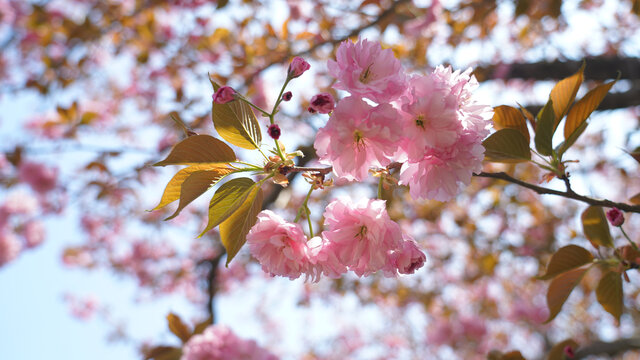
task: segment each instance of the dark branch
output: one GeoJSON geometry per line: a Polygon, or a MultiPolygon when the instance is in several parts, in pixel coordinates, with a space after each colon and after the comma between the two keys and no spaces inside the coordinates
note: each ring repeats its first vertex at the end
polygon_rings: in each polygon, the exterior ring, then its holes
{"type": "Polygon", "coordinates": [[[225,254],[223,250],[221,253],[212,259],[207,262],[210,267],[207,277],[207,290],[208,294],[207,309],[208,314],[212,324],[215,323],[214,298],[217,292],[217,281],[218,266],[220,261],[225,254]]]}
{"type": "Polygon", "coordinates": [[[640,338],[629,338],[625,339],[621,339],[610,342],[601,342],[599,341],[589,345],[581,347],[576,351],[573,359],[581,359],[596,355],[606,355],[613,356],[618,355],[630,350],[636,350],[640,349],[640,338]]]}

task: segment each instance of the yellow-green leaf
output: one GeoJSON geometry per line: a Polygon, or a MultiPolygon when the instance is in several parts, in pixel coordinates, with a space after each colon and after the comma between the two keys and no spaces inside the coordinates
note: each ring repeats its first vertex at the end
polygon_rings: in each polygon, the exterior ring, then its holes
{"type": "MultiPolygon", "coordinates": [[[[261,136],[260,126],[251,107],[243,101],[239,100],[235,100],[224,104],[212,103],[212,118],[215,129],[223,139],[234,145],[247,149],[257,149],[260,145],[262,139],[261,136]]],[[[215,91],[220,87],[216,82],[211,81],[215,91]]]]}
{"type": "Polygon", "coordinates": [[[617,80],[615,80],[608,83],[602,84],[591,90],[581,99],[572,106],[568,113],[564,129],[564,133],[565,141],[575,132],[578,130],[591,114],[600,104],[611,88],[617,80]]]}
{"type": "Polygon", "coordinates": [[[175,335],[184,343],[188,341],[192,333],[188,326],[185,324],[179,316],[173,313],[169,313],[166,318],[168,323],[169,330],[175,335]]]}
{"type": "Polygon", "coordinates": [[[546,105],[540,111],[537,116],[536,129],[534,139],[536,150],[541,154],[547,156],[552,155],[552,140],[555,129],[555,115],[553,106],[553,102],[550,98],[546,105]]]}
{"type": "Polygon", "coordinates": [[[526,123],[526,120],[523,114],[517,109],[510,106],[502,105],[494,108],[494,114],[493,119],[494,126],[497,130],[506,128],[510,128],[520,131],[526,139],[528,145],[530,138],[526,123]]]}
{"type": "Polygon", "coordinates": [[[202,164],[198,165],[194,165],[178,171],[169,182],[166,187],[162,196],[159,204],[152,210],[156,210],[161,208],[176,200],[180,199],[182,184],[192,173],[200,171],[216,171],[220,172],[225,171],[231,172],[232,170],[225,167],[219,164],[202,164]]]}
{"type": "Polygon", "coordinates": [[[182,351],[181,348],[168,346],[157,346],[145,352],[145,360],[179,360],[182,355],[182,351]]]}
{"type": "Polygon", "coordinates": [[[593,255],[588,250],[576,245],[569,245],[559,249],[557,252],[552,255],[544,275],[539,278],[542,280],[548,280],[560,274],[587,264],[593,261],[593,255]]]}
{"type": "Polygon", "coordinates": [[[174,146],[167,158],[164,160],[153,165],[156,166],[177,165],[184,164],[189,165],[193,164],[214,163],[228,163],[236,160],[235,154],[230,147],[220,140],[208,135],[195,135],[186,138],[174,146]]]}
{"type": "Polygon", "coordinates": [[[546,360],[567,360],[566,355],[565,357],[564,349],[568,346],[575,352],[579,347],[577,342],[572,339],[568,339],[554,345],[549,352],[547,356],[546,360]]]}
{"type": "Polygon", "coordinates": [[[617,322],[619,323],[623,308],[623,296],[622,279],[621,274],[613,271],[608,271],[601,279],[596,289],[596,294],[597,300],[607,312],[616,318],[617,322]]]}
{"type": "Polygon", "coordinates": [[[486,149],[485,154],[485,160],[494,162],[515,163],[528,161],[531,159],[531,155],[527,139],[525,137],[520,131],[509,128],[505,128],[499,130],[483,141],[483,145],[486,149]]]}
{"type": "Polygon", "coordinates": [[[209,170],[191,172],[181,185],[180,196],[180,201],[175,213],[164,220],[169,220],[177,216],[181,211],[185,207],[190,203],[209,189],[225,176],[233,172],[233,170],[228,168],[221,168],[223,167],[209,170]]]}
{"type": "Polygon", "coordinates": [[[559,275],[552,280],[547,293],[547,305],[550,312],[549,317],[544,323],[547,323],[554,319],[557,315],[573,290],[580,282],[590,267],[579,268],[574,269],[559,275]]]}
{"type": "Polygon", "coordinates": [[[555,118],[554,130],[556,128],[561,120],[567,112],[573,102],[583,80],[583,76],[585,65],[584,61],[579,70],[575,74],[560,81],[555,85],[550,94],[551,101],[552,99],[555,118]]]}
{"type": "Polygon", "coordinates": [[[230,180],[218,188],[209,204],[208,224],[204,231],[198,236],[201,237],[207,232],[217,226],[233,214],[244,202],[253,188],[255,184],[251,179],[242,177],[230,180]]]}
{"type": "Polygon", "coordinates": [[[252,226],[256,223],[258,214],[261,210],[263,199],[262,191],[260,187],[254,186],[240,207],[229,217],[220,224],[220,234],[221,240],[227,252],[227,257],[226,266],[232,260],[246,241],[246,237],[252,226]]]}
{"type": "Polygon", "coordinates": [[[582,213],[581,218],[585,237],[595,246],[604,246],[613,248],[613,243],[608,224],[604,211],[601,206],[590,206],[582,213]]]}

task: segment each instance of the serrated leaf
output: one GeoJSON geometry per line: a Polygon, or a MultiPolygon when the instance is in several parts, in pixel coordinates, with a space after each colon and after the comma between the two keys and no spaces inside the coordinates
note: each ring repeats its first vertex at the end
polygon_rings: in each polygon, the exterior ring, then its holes
{"type": "Polygon", "coordinates": [[[548,280],[560,274],[587,264],[593,261],[593,255],[588,250],[576,245],[569,245],[559,249],[557,252],[553,254],[550,260],[545,274],[538,278],[542,280],[548,280]]]}
{"type": "Polygon", "coordinates": [[[601,279],[596,289],[596,294],[597,300],[607,312],[611,314],[616,320],[619,323],[623,308],[623,296],[622,279],[621,274],[613,271],[608,271],[601,279]]]}
{"type": "Polygon", "coordinates": [[[550,312],[549,317],[544,323],[547,323],[554,319],[557,315],[573,290],[579,283],[590,268],[591,267],[585,267],[583,268],[577,268],[561,274],[556,277],[552,280],[547,293],[547,305],[550,312]]]}
{"type": "Polygon", "coordinates": [[[554,345],[549,352],[547,356],[546,360],[568,360],[565,355],[564,350],[568,345],[574,352],[578,349],[578,343],[572,339],[568,339],[554,345]]]}
{"type": "Polygon", "coordinates": [[[169,313],[166,318],[168,323],[169,330],[175,335],[184,343],[188,341],[192,333],[188,326],[185,324],[179,316],[173,313],[169,313]]]}
{"type": "Polygon", "coordinates": [[[182,164],[187,165],[209,163],[228,163],[236,160],[235,154],[230,147],[220,140],[208,135],[194,135],[186,138],[174,146],[167,158],[164,160],[153,165],[155,166],[178,165],[182,164]]]}
{"type": "Polygon", "coordinates": [[[640,192],[629,199],[630,202],[635,205],[640,205],[640,192]]]}
{"type": "Polygon", "coordinates": [[[151,211],[159,209],[179,199],[180,199],[181,190],[183,182],[194,172],[211,170],[216,171],[223,171],[223,169],[229,170],[230,173],[231,170],[219,164],[202,164],[198,165],[194,165],[181,170],[174,175],[165,188],[159,204],[151,211]]]}
{"type": "Polygon", "coordinates": [[[177,216],[181,211],[185,207],[217,183],[221,179],[225,176],[233,172],[233,170],[228,168],[219,168],[215,169],[200,171],[196,171],[189,174],[182,184],[179,197],[180,201],[178,207],[174,213],[164,220],[169,220],[177,216]]]}
{"type": "Polygon", "coordinates": [[[263,196],[261,188],[255,185],[241,206],[229,217],[220,224],[220,235],[222,243],[227,252],[227,258],[226,265],[228,266],[230,262],[235,256],[246,241],[246,237],[252,226],[256,223],[258,214],[262,209],[263,196]]]}
{"type": "Polygon", "coordinates": [[[518,130],[526,139],[528,145],[530,138],[526,123],[526,120],[524,116],[521,111],[511,106],[502,105],[494,108],[494,113],[493,120],[494,126],[497,130],[507,128],[518,130]]]}
{"type": "Polygon", "coordinates": [[[555,118],[554,132],[560,121],[565,115],[572,104],[583,80],[585,64],[584,61],[579,70],[574,74],[560,81],[555,85],[550,94],[551,101],[552,99],[555,118]]]}
{"type": "Polygon", "coordinates": [[[230,180],[218,188],[209,204],[208,224],[204,231],[198,236],[201,237],[207,232],[217,226],[229,217],[242,205],[254,186],[255,184],[251,179],[243,177],[230,180]]]}
{"type": "Polygon", "coordinates": [[[590,206],[582,213],[581,218],[585,237],[595,246],[604,246],[613,248],[613,243],[608,224],[604,211],[601,206],[590,206]]]}
{"type": "Polygon", "coordinates": [[[497,131],[483,141],[483,145],[486,149],[485,154],[485,160],[495,162],[515,163],[529,161],[531,158],[528,142],[522,133],[516,129],[506,128],[497,131]]]}
{"type": "Polygon", "coordinates": [[[174,347],[168,346],[157,346],[145,352],[145,360],[179,360],[182,355],[182,351],[181,348],[174,347]]]}
{"type": "Polygon", "coordinates": [[[576,102],[571,108],[568,113],[564,129],[564,133],[565,141],[570,137],[578,130],[591,114],[600,104],[611,88],[615,84],[617,80],[615,80],[608,83],[602,84],[591,90],[581,99],[576,102]]]}
{"type": "MultiPolygon", "coordinates": [[[[222,104],[212,103],[212,118],[215,129],[223,139],[234,145],[247,149],[257,149],[261,143],[261,135],[260,126],[251,107],[243,101],[237,100],[222,104]]],[[[212,85],[215,91],[221,86],[211,80],[212,85]]]]}
{"type": "Polygon", "coordinates": [[[537,115],[536,128],[534,139],[536,150],[541,154],[547,156],[552,155],[552,140],[555,129],[555,118],[553,105],[553,101],[550,99],[537,115]]]}

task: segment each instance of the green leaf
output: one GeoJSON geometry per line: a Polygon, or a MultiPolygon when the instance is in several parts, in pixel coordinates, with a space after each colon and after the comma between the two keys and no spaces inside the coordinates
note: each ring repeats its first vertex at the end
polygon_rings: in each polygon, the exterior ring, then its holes
{"type": "Polygon", "coordinates": [[[528,161],[531,159],[531,155],[527,139],[525,137],[520,131],[509,128],[505,128],[497,131],[483,141],[483,145],[486,149],[485,154],[485,160],[494,162],[515,163],[528,161]]]}
{"type": "Polygon", "coordinates": [[[220,164],[202,164],[198,165],[194,165],[178,171],[169,182],[166,187],[159,203],[152,211],[159,209],[180,198],[183,182],[192,174],[199,171],[212,171],[221,172],[225,171],[232,172],[232,170],[220,164]]]}
{"type": "MultiPolygon", "coordinates": [[[[212,103],[212,118],[215,129],[223,139],[234,145],[247,149],[256,149],[260,146],[261,140],[261,135],[260,126],[251,107],[246,103],[240,100],[235,100],[224,104],[212,103]]],[[[215,92],[221,86],[211,80],[215,92]]]]}
{"type": "Polygon", "coordinates": [[[555,129],[555,118],[553,105],[553,101],[550,99],[544,107],[540,111],[537,116],[536,127],[536,131],[534,139],[536,149],[541,155],[550,156],[552,153],[552,140],[555,129]]]}
{"type": "Polygon", "coordinates": [[[601,279],[596,289],[596,294],[597,300],[607,312],[611,314],[616,320],[619,323],[623,308],[623,296],[622,279],[621,274],[613,271],[608,271],[601,279]]]}
{"type": "Polygon", "coordinates": [[[243,177],[230,180],[218,188],[209,204],[208,224],[204,231],[198,236],[201,237],[207,232],[217,226],[233,214],[244,202],[255,185],[251,179],[243,177]]]}
{"type": "Polygon", "coordinates": [[[169,330],[175,335],[184,343],[188,341],[192,333],[188,326],[185,324],[179,316],[173,313],[169,313],[166,318],[168,323],[169,330]]]}
{"type": "Polygon", "coordinates": [[[573,140],[567,148],[569,148],[577,139],[579,135],[583,132],[586,127],[586,120],[591,114],[600,104],[611,88],[617,80],[615,80],[608,83],[602,84],[591,90],[581,99],[574,104],[569,111],[564,129],[565,142],[568,142],[568,139],[573,137],[573,140]],[[573,134],[579,131],[581,132],[576,135],[573,134]]]}
{"type": "Polygon", "coordinates": [[[568,339],[558,343],[557,343],[552,347],[547,356],[545,360],[567,360],[567,359],[564,353],[564,349],[568,346],[575,352],[579,347],[577,342],[572,339],[568,339]]]}
{"type": "Polygon", "coordinates": [[[614,247],[607,220],[602,207],[598,206],[590,206],[582,213],[581,218],[585,236],[595,247],[602,246],[612,248],[614,247]]]}
{"type": "Polygon", "coordinates": [[[561,274],[553,279],[549,287],[547,294],[547,305],[550,311],[549,318],[543,323],[548,323],[555,318],[573,290],[579,283],[587,272],[592,267],[586,267],[582,268],[577,268],[561,274]]]}
{"type": "Polygon", "coordinates": [[[227,252],[227,258],[226,265],[228,266],[231,261],[235,256],[246,241],[246,237],[252,226],[256,223],[258,214],[262,209],[263,196],[261,188],[257,186],[254,186],[241,206],[229,217],[220,224],[220,234],[221,240],[227,252]]]}
{"type": "Polygon", "coordinates": [[[153,165],[155,166],[178,165],[184,164],[189,165],[195,164],[228,163],[236,160],[235,154],[230,147],[220,140],[208,135],[194,135],[186,138],[174,146],[167,158],[164,160],[153,165]]]}
{"type": "Polygon", "coordinates": [[[566,113],[572,104],[583,80],[583,76],[585,65],[585,61],[575,74],[560,81],[555,85],[550,94],[551,101],[552,99],[555,118],[554,133],[557,128],[559,123],[566,113]]]}
{"type": "Polygon", "coordinates": [[[530,138],[526,123],[526,120],[523,114],[517,109],[510,106],[502,105],[494,108],[494,112],[493,119],[494,126],[497,130],[507,128],[518,130],[526,139],[528,145],[530,138]]]}
{"type": "Polygon", "coordinates": [[[182,184],[180,192],[180,201],[178,207],[174,213],[164,220],[169,220],[175,217],[180,213],[182,209],[209,189],[225,176],[233,172],[233,170],[228,168],[219,168],[211,170],[197,171],[189,174],[182,184]]]}
{"type": "Polygon", "coordinates": [[[548,280],[560,274],[587,264],[593,261],[593,255],[588,250],[576,245],[569,245],[559,249],[557,252],[553,254],[544,275],[538,278],[542,280],[548,280]]]}

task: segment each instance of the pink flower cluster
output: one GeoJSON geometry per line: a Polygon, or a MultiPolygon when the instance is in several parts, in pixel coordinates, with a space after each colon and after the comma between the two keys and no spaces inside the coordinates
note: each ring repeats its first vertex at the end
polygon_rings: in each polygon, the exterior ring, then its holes
{"type": "Polygon", "coordinates": [[[422,267],[426,259],[414,240],[402,232],[399,225],[390,219],[385,207],[385,201],[364,199],[356,203],[338,199],[328,205],[324,214],[326,230],[318,236],[308,240],[300,225],[287,222],[276,214],[268,210],[261,212],[256,223],[247,236],[250,252],[260,263],[264,271],[274,276],[284,276],[294,280],[303,274],[317,282],[322,275],[335,278],[349,270],[360,276],[366,276],[381,270],[389,277],[400,274],[409,274],[422,267]]]}
{"type": "Polygon", "coordinates": [[[413,198],[446,201],[456,196],[462,186],[469,184],[472,174],[481,170],[484,151],[481,141],[488,135],[492,110],[491,106],[479,104],[472,98],[472,91],[479,85],[469,69],[462,72],[439,66],[432,73],[422,76],[405,74],[403,68],[390,49],[381,49],[380,45],[365,39],[354,43],[346,41],[339,46],[335,61],[328,61],[329,73],[336,78],[335,88],[349,92],[350,96],[340,101],[331,115],[326,126],[319,131],[314,146],[322,163],[333,166],[334,173],[339,177],[351,181],[361,181],[365,179],[370,168],[385,167],[394,162],[402,162],[399,184],[408,185],[413,198]]]}
{"type": "Polygon", "coordinates": [[[4,265],[16,259],[23,249],[31,249],[41,244],[45,238],[45,227],[41,220],[37,219],[37,213],[42,211],[41,206],[37,198],[26,192],[16,191],[8,194],[3,203],[0,203],[0,266],[4,265]]]}
{"type": "Polygon", "coordinates": [[[203,333],[192,337],[183,347],[183,354],[180,360],[234,360],[238,359],[249,360],[277,360],[277,357],[258,345],[255,341],[242,339],[237,336],[228,328],[222,325],[213,325],[205,329],[203,333]]]}

